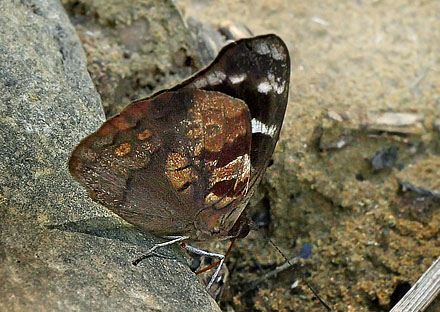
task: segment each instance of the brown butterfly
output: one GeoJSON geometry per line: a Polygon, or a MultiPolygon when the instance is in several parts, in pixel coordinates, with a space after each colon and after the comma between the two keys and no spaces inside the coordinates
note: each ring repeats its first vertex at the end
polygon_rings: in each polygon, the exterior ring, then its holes
{"type": "MultiPolygon", "coordinates": [[[[120,114],[109,119],[95,132],[82,140],[73,152],[69,161],[70,172],[89,192],[90,197],[138,228],[160,236],[171,238],[171,241],[154,246],[150,252],[161,246],[188,239],[193,240],[222,239],[247,236],[249,230],[248,221],[243,211],[262,178],[277,142],[285,113],[289,91],[290,65],[289,53],[283,41],[274,34],[235,41],[225,46],[211,64],[177,86],[129,104],[120,114]]],[[[222,255],[206,253],[218,257],[222,260],[222,255]]]]}

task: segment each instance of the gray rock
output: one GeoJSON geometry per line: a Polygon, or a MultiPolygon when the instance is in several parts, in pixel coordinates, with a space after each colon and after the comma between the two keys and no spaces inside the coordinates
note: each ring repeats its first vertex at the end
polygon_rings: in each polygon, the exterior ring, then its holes
{"type": "Polygon", "coordinates": [[[159,240],[148,234],[143,235],[104,208],[93,203],[78,184],[71,179],[66,164],[71,151],[81,138],[97,128],[104,119],[100,101],[87,72],[85,57],[79,41],[60,3],[54,0],[0,1],[0,216],[0,311],[67,311],[219,311],[218,306],[207,294],[185,264],[178,248],[161,251],[174,259],[148,258],[135,268],[130,262],[159,240]]]}

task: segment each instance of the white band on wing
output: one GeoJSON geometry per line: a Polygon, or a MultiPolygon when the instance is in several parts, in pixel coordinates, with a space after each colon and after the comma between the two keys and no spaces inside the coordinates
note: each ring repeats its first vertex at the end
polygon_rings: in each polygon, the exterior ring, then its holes
{"type": "Polygon", "coordinates": [[[252,129],[252,133],[261,133],[269,136],[274,137],[274,136],[276,132],[277,128],[275,125],[269,126],[269,127],[260,121],[255,118],[254,117],[251,121],[252,129]]]}

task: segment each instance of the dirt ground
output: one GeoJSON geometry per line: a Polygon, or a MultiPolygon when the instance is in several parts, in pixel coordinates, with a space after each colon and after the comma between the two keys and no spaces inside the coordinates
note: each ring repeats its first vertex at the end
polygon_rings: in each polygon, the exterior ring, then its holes
{"type": "MultiPolygon", "coordinates": [[[[388,311],[440,254],[440,110],[440,1],[290,1],[286,0],[258,1],[231,1],[177,0],[177,4],[186,20],[190,17],[217,28],[227,21],[246,26],[255,34],[275,33],[285,41],[291,53],[292,69],[290,99],[280,140],[270,168],[247,213],[264,225],[262,230],[237,243],[228,260],[229,276],[220,304],[224,311],[325,311],[322,306],[305,284],[305,279],[335,311],[388,311]],[[297,255],[311,243],[313,250],[294,270],[285,271],[254,286],[254,282],[286,261],[268,242],[266,236],[270,237],[286,255],[297,255]]],[[[132,80],[151,89],[134,90],[135,95],[143,96],[156,89],[173,83],[196,69],[200,63],[195,59],[169,79],[132,80]]],[[[93,54],[93,45],[80,35],[89,56],[93,54]]],[[[211,248],[226,249],[225,243],[211,243],[211,248]]],[[[440,311],[438,298],[428,311],[440,311]]],[[[81,10],[70,7],[70,14],[81,15],[81,10]]],[[[111,75],[98,75],[98,87],[100,79],[111,79],[111,75]]],[[[189,44],[184,52],[189,54],[194,45],[189,44]]],[[[175,53],[176,63],[184,56],[175,53]]],[[[128,86],[115,83],[120,90],[128,86]]],[[[120,69],[135,72],[140,68],[120,69]]]]}
{"type": "MultiPolygon", "coordinates": [[[[302,263],[301,272],[335,311],[387,311],[440,254],[440,214],[438,198],[402,191],[399,180],[440,192],[439,132],[435,125],[440,115],[440,85],[439,64],[440,32],[439,3],[435,1],[253,1],[210,1],[180,0],[178,4],[187,16],[193,16],[206,23],[221,25],[227,20],[244,24],[256,34],[276,33],[285,40],[290,50],[293,70],[289,105],[281,138],[263,189],[265,208],[270,211],[271,222],[267,233],[288,255],[297,254],[305,242],[313,245],[312,255],[302,263]],[[397,152],[393,165],[374,169],[370,160],[377,153],[394,147],[397,152]],[[407,113],[419,121],[398,124],[380,119],[384,112],[407,113]],[[337,143],[347,143],[340,149],[337,143]]],[[[322,307],[295,272],[285,272],[243,296],[243,289],[253,280],[274,268],[274,264],[283,262],[270,245],[263,246],[261,236],[256,235],[240,242],[231,265],[230,285],[226,289],[222,306],[225,310],[294,311],[323,311],[322,307]],[[299,279],[300,286],[292,289],[291,284],[299,279]]],[[[440,311],[439,301],[431,306],[432,311],[440,311]]]]}

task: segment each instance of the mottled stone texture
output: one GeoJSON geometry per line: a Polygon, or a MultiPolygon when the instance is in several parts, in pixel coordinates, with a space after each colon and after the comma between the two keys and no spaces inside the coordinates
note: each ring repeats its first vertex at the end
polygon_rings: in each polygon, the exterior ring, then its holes
{"type": "MultiPolygon", "coordinates": [[[[5,311],[70,311],[219,311],[217,305],[205,292],[194,276],[182,261],[154,257],[146,260],[136,268],[130,262],[158,240],[151,236],[144,236],[103,208],[94,204],[70,177],[66,165],[70,152],[80,139],[98,127],[104,118],[99,98],[87,73],[84,52],[72,26],[58,1],[0,1],[0,8],[0,257],[0,310],[5,311]]],[[[172,251],[163,251],[173,256],[172,251]]]]}
{"type": "Polygon", "coordinates": [[[63,4],[72,22],[81,41],[87,57],[87,68],[100,95],[105,112],[108,117],[120,112],[131,101],[147,96],[156,91],[173,86],[196,71],[201,66],[200,55],[192,35],[184,23],[172,0],[153,0],[131,1],[109,0],[62,0],[63,4]]]}

